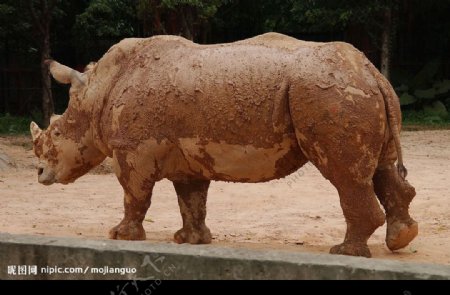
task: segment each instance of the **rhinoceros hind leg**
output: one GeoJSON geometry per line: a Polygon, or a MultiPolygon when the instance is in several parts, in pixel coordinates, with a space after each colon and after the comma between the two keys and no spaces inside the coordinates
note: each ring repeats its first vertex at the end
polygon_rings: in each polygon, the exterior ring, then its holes
{"type": "Polygon", "coordinates": [[[371,257],[370,251],[367,245],[367,241],[377,228],[384,224],[385,216],[381,209],[375,196],[372,184],[356,183],[352,183],[344,180],[343,182],[335,181],[334,184],[339,192],[341,205],[347,224],[347,230],[343,243],[331,248],[330,254],[339,254],[357,256],[371,257]]]}
{"type": "Polygon", "coordinates": [[[415,195],[415,189],[405,180],[404,180],[399,176],[398,171],[393,164],[377,170],[373,178],[375,191],[386,212],[387,220],[387,224],[386,243],[389,249],[393,251],[406,247],[418,234],[418,224],[410,217],[408,207],[415,195]]]}
{"type": "Polygon", "coordinates": [[[346,255],[359,256],[370,258],[371,257],[371,253],[366,243],[349,243],[344,242],[344,243],[337,245],[333,246],[330,250],[330,254],[346,255]]]}
{"type": "Polygon", "coordinates": [[[354,135],[342,130],[336,129],[334,133],[317,135],[305,129],[301,132],[297,131],[300,146],[309,159],[318,169],[336,188],[339,194],[341,207],[347,224],[347,230],[343,243],[333,247],[329,253],[336,254],[370,257],[370,251],[367,245],[368,240],[375,230],[385,223],[385,216],[379,204],[375,194],[372,179],[377,164],[375,156],[381,144],[364,145],[356,139],[354,135]]]}
{"type": "Polygon", "coordinates": [[[177,195],[183,222],[183,227],[175,233],[174,238],[175,242],[179,243],[202,244],[210,244],[212,239],[210,229],[205,225],[206,211],[206,206],[207,194],[210,182],[211,181],[197,180],[190,180],[188,181],[175,181],[173,182],[177,195]]]}

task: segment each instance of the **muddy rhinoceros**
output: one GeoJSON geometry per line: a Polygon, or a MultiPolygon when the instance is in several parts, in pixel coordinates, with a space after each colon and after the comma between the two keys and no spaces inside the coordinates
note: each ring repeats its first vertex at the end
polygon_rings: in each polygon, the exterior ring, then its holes
{"type": "Polygon", "coordinates": [[[392,250],[403,248],[417,235],[419,225],[409,216],[408,207],[415,194],[414,188],[405,180],[406,170],[403,165],[399,136],[401,117],[398,99],[389,83],[360,51],[348,44],[340,42],[325,43],[305,42],[275,33],[270,33],[230,44],[200,45],[176,36],[156,36],[145,39],[126,39],[115,45],[95,64],[82,74],[55,61],[48,61],[50,72],[57,81],[71,84],[68,108],[61,117],[55,117],[45,132],[32,122],[31,127],[35,154],[39,158],[38,179],[42,184],[71,183],[108,157],[112,158],[115,173],[124,191],[124,219],[109,233],[110,239],[145,240],[146,236],[142,223],[151,202],[152,190],[156,181],[166,178],[172,181],[177,194],[184,227],[173,235],[176,243],[211,243],[211,232],[205,224],[207,191],[211,180],[254,183],[282,178],[297,170],[309,161],[336,187],[347,225],[344,242],[331,248],[330,253],[371,257],[367,242],[374,231],[387,220],[386,244],[392,250]],[[377,197],[385,209],[386,217],[379,205],[377,197]]]}

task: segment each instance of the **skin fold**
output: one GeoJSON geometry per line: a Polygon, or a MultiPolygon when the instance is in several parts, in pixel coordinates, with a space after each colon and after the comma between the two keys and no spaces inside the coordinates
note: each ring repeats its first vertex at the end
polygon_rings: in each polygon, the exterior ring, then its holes
{"type": "Polygon", "coordinates": [[[349,44],[340,42],[324,43],[306,42],[276,33],[270,33],[230,44],[200,45],[176,36],[157,36],[145,39],[126,39],[115,45],[95,64],[91,64],[83,74],[77,72],[54,61],[48,61],[50,72],[58,82],[71,84],[69,106],[62,116],[54,117],[48,129],[43,131],[33,122],[30,127],[34,143],[34,151],[40,162],[38,172],[39,181],[44,184],[73,182],[108,157],[112,157],[115,173],[124,190],[124,219],[110,231],[110,239],[145,240],[146,236],[142,223],[151,202],[152,190],[156,181],[166,178],[172,181],[177,195],[184,227],[175,233],[174,240],[179,243],[211,243],[211,233],[205,223],[207,192],[211,180],[256,183],[286,177],[310,161],[336,187],[347,224],[347,232],[343,243],[331,248],[331,253],[371,257],[367,241],[376,228],[387,222],[386,244],[392,251],[404,247],[418,234],[418,224],[409,216],[408,207],[415,194],[414,188],[405,180],[406,170],[403,165],[399,136],[401,117],[399,102],[391,86],[363,54],[349,44]]]}

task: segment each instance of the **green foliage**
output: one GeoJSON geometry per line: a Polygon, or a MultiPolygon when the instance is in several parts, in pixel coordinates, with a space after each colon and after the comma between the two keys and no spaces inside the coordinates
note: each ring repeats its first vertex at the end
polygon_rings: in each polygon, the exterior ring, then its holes
{"type": "Polygon", "coordinates": [[[124,38],[131,37],[136,35],[136,0],[91,0],[83,11],[75,17],[71,32],[78,51],[79,55],[85,64],[91,61],[97,60],[114,44],[124,38]]]}
{"type": "MultiPolygon", "coordinates": [[[[34,5],[37,15],[41,14],[41,2],[56,3],[52,16],[50,43],[53,57],[68,65],[81,67],[91,60],[96,60],[113,44],[125,37],[147,37],[156,34],[169,34],[182,35],[202,43],[213,43],[233,41],[269,31],[276,31],[300,38],[319,41],[342,40],[351,42],[366,53],[373,62],[378,65],[381,32],[383,28],[383,12],[390,8],[394,19],[392,55],[392,67],[391,78],[401,101],[403,109],[418,111],[424,118],[441,119],[446,116],[443,106],[448,110],[450,106],[450,82],[449,78],[450,64],[450,22],[448,16],[450,0],[429,1],[415,0],[401,1],[379,0],[155,0],[80,0],[74,1],[52,0],[2,0],[0,4],[0,68],[6,69],[1,78],[6,77],[0,89],[0,113],[23,114],[41,106],[39,90],[30,95],[37,87],[40,64],[38,32],[29,9],[29,4],[34,5]],[[441,59],[427,64],[421,71],[411,70],[436,57],[441,59]],[[18,106],[18,101],[25,102],[31,107],[18,106]],[[23,71],[25,75],[13,71],[23,71]]],[[[66,106],[67,89],[54,84],[53,89],[56,105],[61,112],[66,106]]]]}
{"type": "Polygon", "coordinates": [[[450,128],[450,118],[444,119],[437,115],[431,115],[427,113],[423,110],[403,110],[402,113],[403,120],[402,124],[406,127],[413,126],[420,126],[436,128],[450,128]]]}
{"type": "Polygon", "coordinates": [[[438,95],[443,94],[450,92],[450,80],[440,80],[442,81],[438,81],[433,84],[434,89],[436,90],[436,94],[438,95]]]}
{"type": "Polygon", "coordinates": [[[135,1],[131,0],[92,0],[86,10],[76,17],[76,22],[74,28],[75,33],[80,41],[85,42],[97,39],[120,38],[133,36],[135,32],[134,26],[135,10],[135,1]]]}
{"type": "Polygon", "coordinates": [[[283,17],[288,8],[278,6],[276,5],[290,2],[286,1],[276,0],[272,1],[264,0],[260,1],[252,0],[231,0],[224,3],[217,13],[212,21],[213,31],[216,33],[212,35],[212,42],[217,43],[222,42],[233,41],[237,39],[241,39],[257,35],[267,31],[265,27],[265,22],[274,23],[283,17]],[[278,10],[278,14],[279,18],[276,17],[274,11],[278,10]]]}
{"type": "Polygon", "coordinates": [[[137,4],[137,17],[142,25],[142,32],[144,36],[150,36],[154,34],[165,34],[180,35],[192,40],[199,42],[207,42],[206,37],[210,27],[209,22],[223,4],[230,2],[232,0],[139,0],[137,4]]]}
{"type": "Polygon", "coordinates": [[[433,118],[433,121],[440,117],[443,121],[449,117],[446,105],[443,103],[449,101],[450,95],[450,80],[438,80],[436,77],[439,71],[441,64],[440,60],[434,60],[429,62],[413,77],[407,75],[402,77],[403,74],[397,72],[394,76],[394,83],[399,81],[403,82],[401,85],[395,88],[400,100],[401,106],[409,107],[418,110],[422,110],[425,117],[433,118]]]}
{"type": "Polygon", "coordinates": [[[31,120],[32,119],[21,117],[11,116],[11,115],[7,113],[8,114],[0,114],[0,134],[24,134],[29,132],[29,127],[31,120]]]}
{"type": "Polygon", "coordinates": [[[4,3],[0,4],[0,38],[3,38],[10,34],[8,29],[12,27],[10,24],[16,15],[16,11],[15,7],[12,6],[7,3],[4,3]]]}
{"type": "MultiPolygon", "coordinates": [[[[406,88],[405,92],[404,92],[399,96],[400,102],[402,106],[409,105],[410,105],[416,102],[417,101],[416,97],[415,97],[407,92],[408,90],[408,88],[406,88]]],[[[402,86],[404,86],[403,84],[402,86]]]]}
{"type": "Polygon", "coordinates": [[[442,102],[438,100],[437,100],[430,104],[426,104],[424,107],[424,112],[428,117],[432,117],[436,116],[444,120],[448,118],[448,112],[445,105],[442,102]]]}
{"type": "Polygon", "coordinates": [[[424,66],[409,83],[409,85],[415,89],[417,89],[427,87],[436,75],[442,63],[438,60],[432,60],[424,65],[424,66]]]}
{"type": "Polygon", "coordinates": [[[196,8],[198,14],[200,18],[208,19],[214,15],[222,4],[228,1],[218,0],[161,0],[161,8],[176,9],[181,6],[188,6],[196,8]]]}
{"type": "MultiPolygon", "coordinates": [[[[346,0],[337,1],[319,0],[292,0],[290,1],[275,1],[277,6],[285,12],[280,13],[280,9],[274,9],[271,17],[279,20],[266,22],[269,30],[276,30],[307,33],[318,33],[342,31],[350,24],[359,24],[364,25],[372,29],[379,28],[379,17],[385,8],[395,8],[395,2],[379,0],[364,1],[346,0]]],[[[271,1],[261,1],[264,2],[273,2],[271,1]]],[[[268,4],[269,7],[273,6],[268,4]]]]}
{"type": "Polygon", "coordinates": [[[19,5],[18,0],[4,0],[0,5],[0,49],[4,50],[8,48],[15,48],[16,53],[30,53],[30,49],[31,45],[29,41],[31,38],[31,27],[32,29],[31,21],[27,13],[23,11],[23,7],[19,5]]]}

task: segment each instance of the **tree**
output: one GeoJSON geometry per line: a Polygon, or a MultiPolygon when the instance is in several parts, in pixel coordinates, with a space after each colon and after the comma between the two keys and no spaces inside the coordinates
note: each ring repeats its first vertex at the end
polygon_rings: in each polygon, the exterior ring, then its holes
{"type": "Polygon", "coordinates": [[[280,16],[287,11],[283,5],[290,1],[276,0],[272,1],[268,0],[231,0],[223,3],[223,4],[212,20],[213,33],[212,36],[212,41],[217,42],[224,42],[233,41],[250,37],[260,34],[268,30],[265,25],[265,20],[274,20],[275,18],[274,12],[277,11],[280,16]],[[281,4],[280,6],[276,7],[276,4],[281,4]]]}
{"type": "Polygon", "coordinates": [[[214,16],[221,5],[228,2],[228,0],[139,0],[137,7],[138,18],[143,23],[143,35],[148,36],[155,34],[165,34],[180,35],[190,40],[200,41],[205,43],[207,38],[209,20],[214,16]]]}
{"type": "Polygon", "coordinates": [[[52,106],[60,111],[65,109],[66,97],[61,90],[62,86],[51,86],[46,67],[42,67],[42,60],[52,53],[59,59],[63,58],[65,62],[75,56],[75,52],[69,28],[73,27],[74,15],[84,10],[88,0],[66,1],[14,0],[3,0],[0,7],[0,111],[18,115],[32,115],[34,120],[45,124],[52,112],[52,106]]]}
{"type": "Polygon", "coordinates": [[[391,39],[392,39],[391,35],[392,29],[391,30],[392,22],[392,9],[389,7],[385,7],[383,15],[383,27],[381,37],[381,49],[380,66],[380,70],[383,75],[388,79],[390,78],[390,69],[391,47],[391,39]]]}
{"type": "Polygon", "coordinates": [[[77,42],[78,50],[82,52],[84,63],[94,60],[97,60],[109,47],[124,38],[137,35],[137,25],[136,8],[137,0],[91,0],[88,4],[84,11],[76,16],[74,25],[72,31],[77,42]]]}
{"type": "Polygon", "coordinates": [[[24,91],[20,91],[19,88],[26,84],[26,79],[25,75],[21,75],[18,70],[25,65],[33,64],[33,58],[29,58],[30,52],[34,49],[30,48],[31,38],[31,25],[24,16],[18,1],[10,0],[4,0],[0,5],[0,98],[0,112],[19,114],[23,115],[26,111],[27,106],[23,103],[30,95],[24,95],[24,91]]]}
{"type": "Polygon", "coordinates": [[[74,28],[79,38],[85,41],[92,40],[98,38],[104,39],[129,37],[135,35],[135,16],[136,12],[135,8],[136,2],[135,0],[92,0],[84,12],[76,16],[76,22],[74,28]]]}
{"type": "Polygon", "coordinates": [[[42,101],[43,123],[44,126],[49,126],[50,118],[54,112],[54,105],[51,87],[51,78],[49,74],[48,67],[44,62],[51,57],[50,34],[50,29],[53,15],[58,9],[57,5],[59,1],[55,0],[42,0],[38,1],[28,1],[28,9],[32,17],[33,23],[36,33],[36,40],[40,49],[40,62],[42,85],[42,101]]]}
{"type": "Polygon", "coordinates": [[[374,45],[380,50],[380,65],[381,71],[385,76],[389,77],[389,70],[393,37],[395,33],[396,26],[394,26],[396,14],[399,8],[398,1],[380,0],[363,1],[349,0],[334,1],[318,0],[304,0],[280,1],[285,3],[275,3],[281,0],[277,0],[267,4],[269,8],[278,5],[283,8],[283,12],[278,13],[269,14],[266,23],[266,30],[275,30],[287,32],[306,33],[344,32],[351,29],[364,30],[366,36],[370,36],[374,45]]]}

